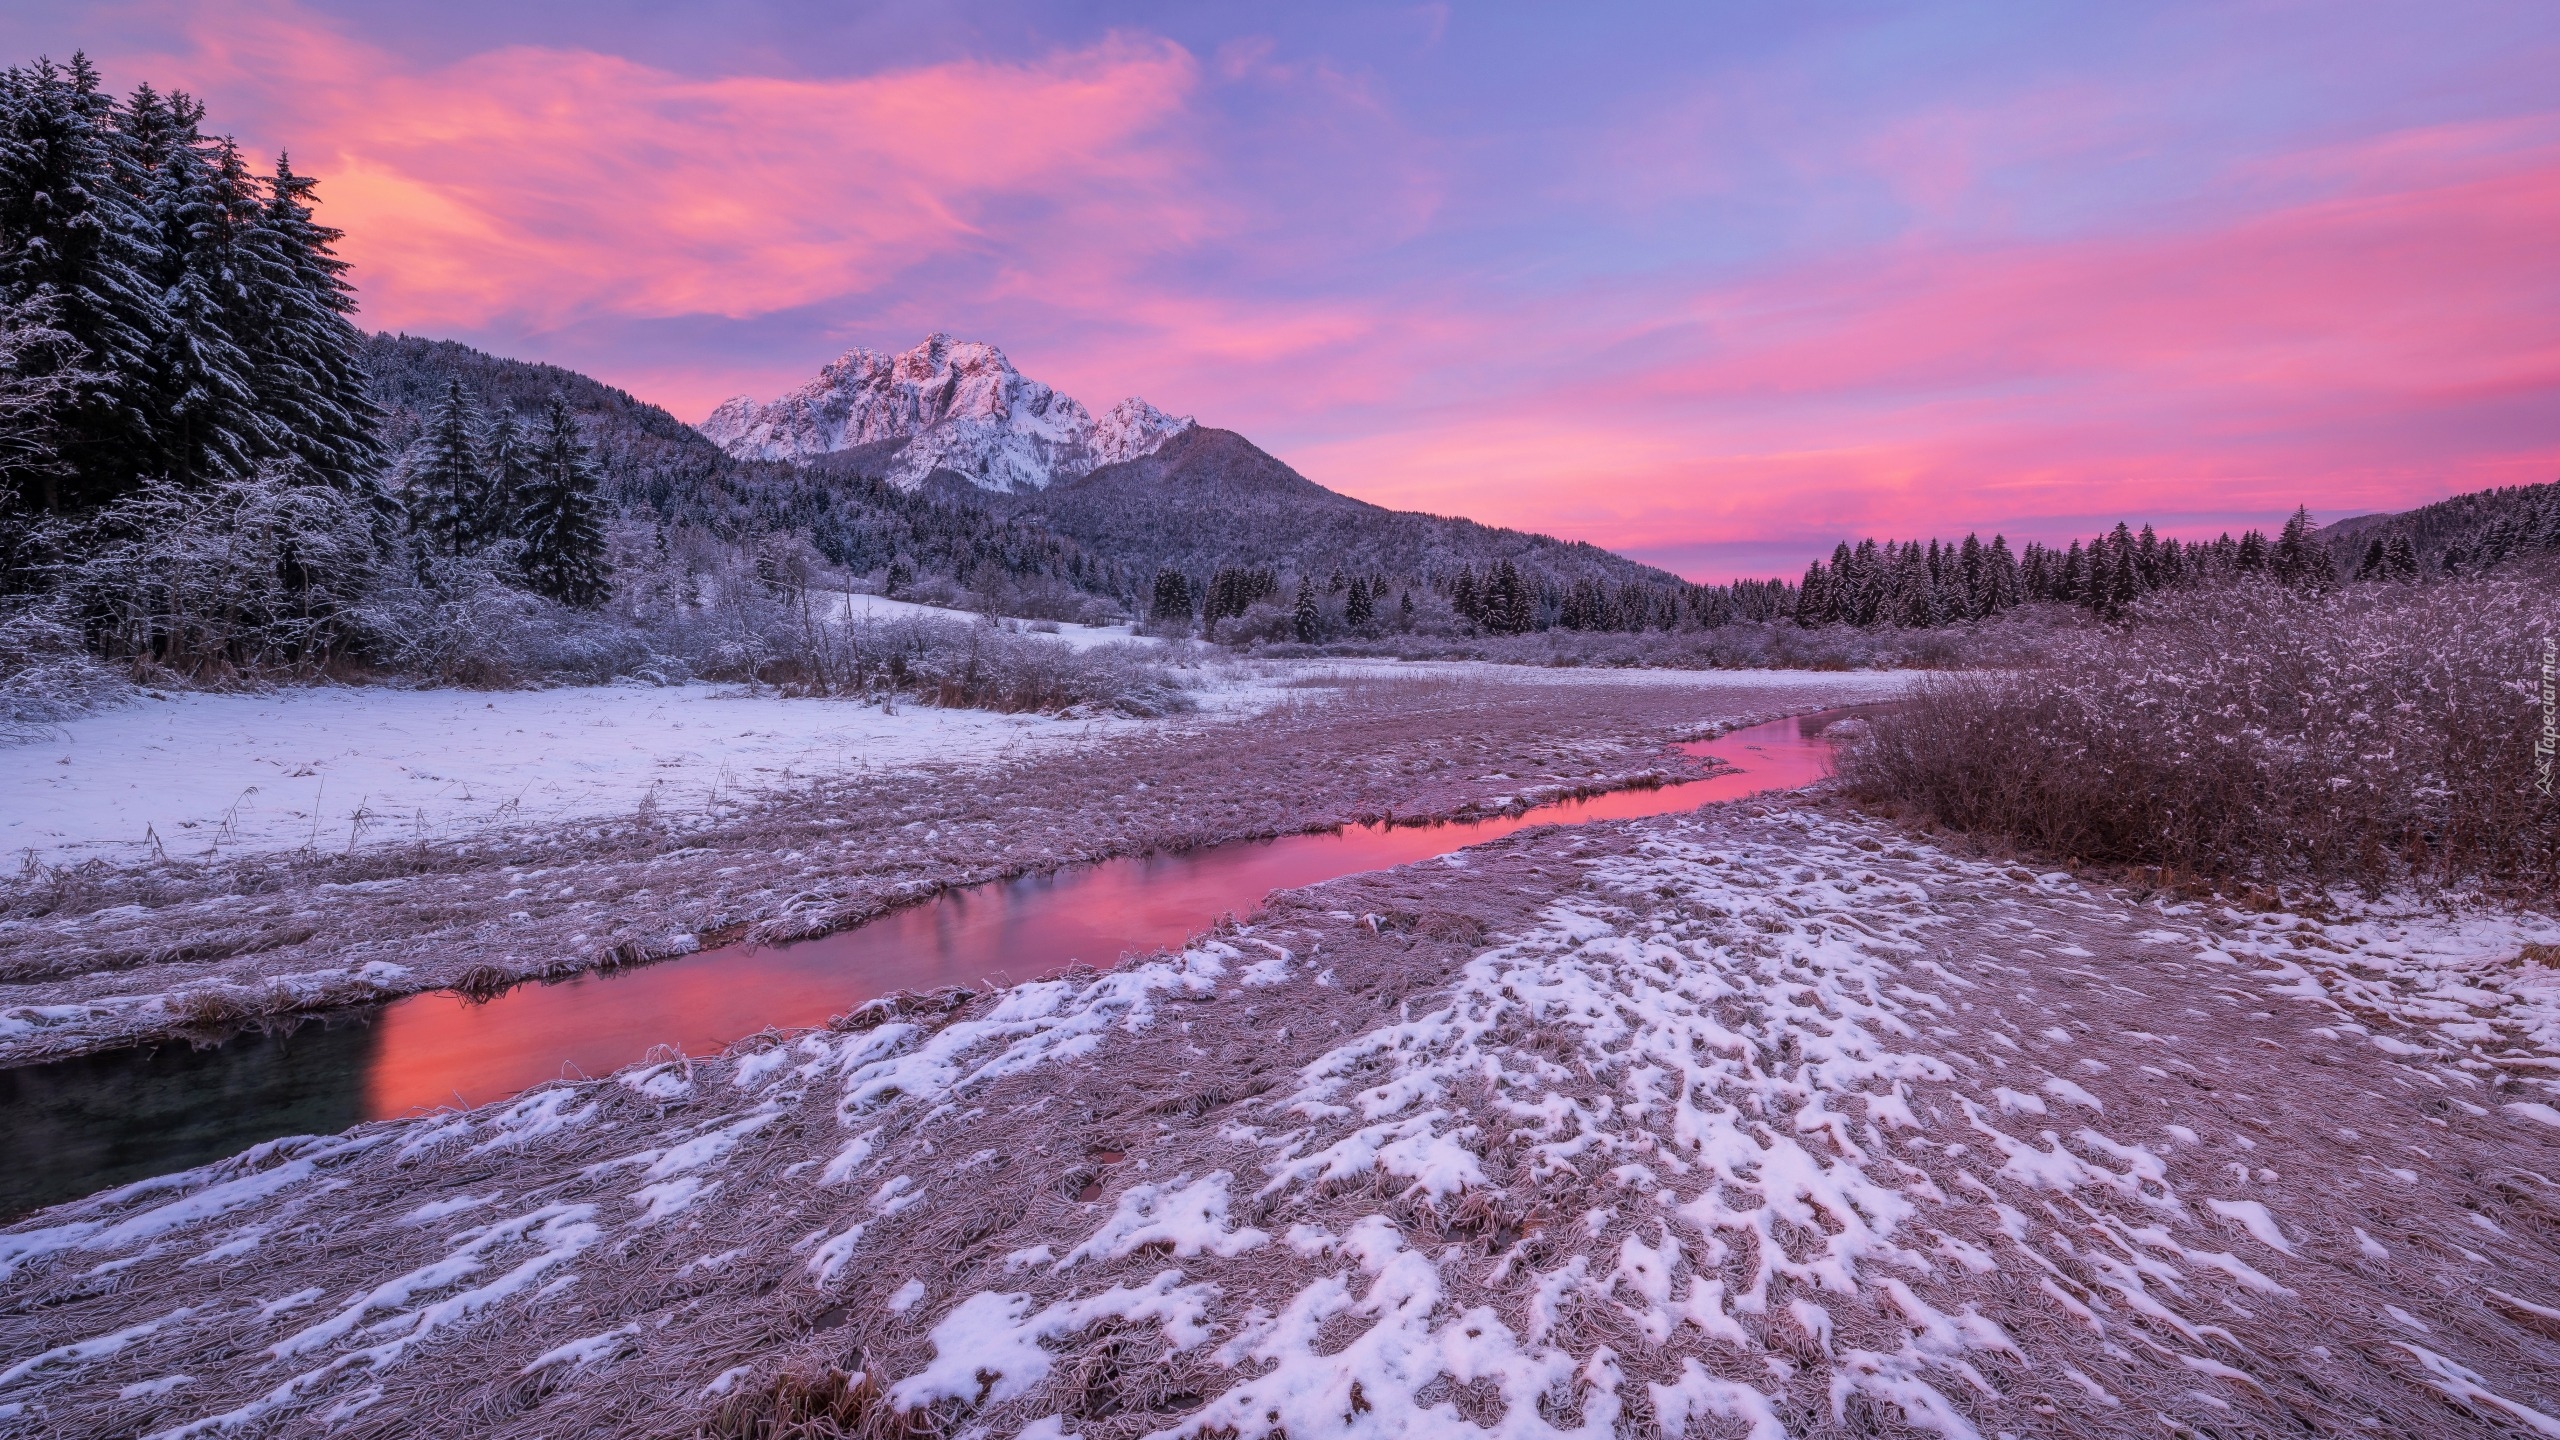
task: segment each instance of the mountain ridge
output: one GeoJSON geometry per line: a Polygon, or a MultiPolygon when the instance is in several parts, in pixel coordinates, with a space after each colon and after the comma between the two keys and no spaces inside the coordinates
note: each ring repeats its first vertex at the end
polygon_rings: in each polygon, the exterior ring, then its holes
{"type": "Polygon", "coordinates": [[[981,489],[1000,492],[1035,490],[1149,453],[1197,422],[1168,414],[1138,396],[1127,397],[1097,419],[1076,399],[1019,372],[997,346],[937,333],[897,356],[856,346],[822,367],[815,378],[769,403],[742,396],[723,402],[696,429],[735,458],[802,462],[849,451],[864,452],[864,466],[891,483],[912,488],[939,471],[954,474],[981,489]]]}

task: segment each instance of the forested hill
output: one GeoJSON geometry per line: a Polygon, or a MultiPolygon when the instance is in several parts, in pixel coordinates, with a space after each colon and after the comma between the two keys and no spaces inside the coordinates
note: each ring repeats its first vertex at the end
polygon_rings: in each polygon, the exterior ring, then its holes
{"type": "Polygon", "coordinates": [[[1614,587],[1632,582],[1682,588],[1679,578],[1595,546],[1453,518],[1387,509],[1319,486],[1234,432],[1194,426],[1153,452],[1038,491],[995,499],[992,503],[1041,518],[1060,533],[1143,574],[1165,568],[1200,577],[1229,565],[1322,575],[1334,571],[1438,578],[1469,568],[1488,571],[1506,560],[1530,581],[1562,588],[1586,580],[1614,587]]]}
{"type": "Polygon", "coordinates": [[[2517,558],[2560,550],[2560,482],[2473,491],[2397,513],[2362,515],[2337,521],[2323,529],[2343,573],[2363,568],[2368,551],[2405,537],[2419,568],[2428,574],[2475,571],[2517,558]]]}
{"type": "Polygon", "coordinates": [[[901,566],[912,575],[943,575],[980,590],[1044,581],[1113,597],[1135,592],[1130,574],[1053,533],[1036,519],[999,516],[965,500],[900,490],[879,481],[732,457],[663,409],[570,369],[496,357],[456,342],[380,333],[367,337],[361,356],[375,404],[384,412],[383,436],[395,454],[416,442],[425,417],[457,379],[477,404],[529,414],[558,393],[583,421],[604,472],[603,494],[623,512],[674,524],[697,526],[732,542],[764,530],[802,533],[826,559],[861,574],[901,566]]]}

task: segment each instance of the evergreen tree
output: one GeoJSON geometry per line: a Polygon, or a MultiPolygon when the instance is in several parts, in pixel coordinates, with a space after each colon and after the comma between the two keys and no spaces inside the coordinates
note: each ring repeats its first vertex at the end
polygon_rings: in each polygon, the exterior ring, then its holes
{"type": "Polygon", "coordinates": [[[1293,616],[1296,638],[1303,643],[1314,643],[1321,634],[1321,614],[1317,603],[1315,590],[1310,579],[1302,574],[1297,589],[1293,616]]]}
{"type": "Polygon", "coordinates": [[[2024,594],[2018,563],[2001,535],[1996,534],[1986,557],[1987,590],[1990,614],[2001,613],[2023,602],[2024,594]]]}
{"type": "Polygon", "coordinates": [[[478,503],[474,534],[477,544],[504,539],[522,539],[525,529],[524,503],[535,484],[536,448],[511,408],[497,405],[484,430],[481,449],[483,483],[478,503]]]}
{"type": "Polygon", "coordinates": [[[450,381],[444,399],[428,418],[425,429],[407,471],[407,511],[411,527],[424,538],[431,553],[457,557],[475,545],[481,534],[486,482],[473,407],[457,379],[450,381]]]}
{"type": "Polygon", "coordinates": [[[251,360],[235,338],[247,328],[249,304],[243,283],[242,237],[255,216],[255,202],[236,149],[227,142],[207,147],[194,132],[200,109],[181,96],[174,98],[169,149],[147,159],[152,168],[144,203],[157,237],[154,280],[161,290],[164,323],[157,336],[149,380],[157,423],[149,468],[181,484],[247,475],[269,448],[268,432],[282,427],[262,419],[251,383],[251,360]]]}
{"type": "Polygon", "coordinates": [[[1480,602],[1485,612],[1482,624],[1498,633],[1524,633],[1535,627],[1534,601],[1517,568],[1509,558],[1496,562],[1480,602]]]}
{"type": "Polygon", "coordinates": [[[1994,613],[1996,607],[1991,598],[1985,550],[1975,533],[1968,533],[1959,550],[1956,565],[1959,589],[1964,599],[1964,616],[1976,620],[1994,613]]]}
{"type": "Polygon", "coordinates": [[[2312,539],[2314,527],[2306,507],[2299,507],[2282,528],[2269,560],[2269,571],[2278,582],[2300,588],[2313,588],[2330,577],[2324,574],[2315,574],[2315,570],[2325,570],[2326,548],[2312,539]],[[2320,551],[2316,562],[2313,551],[2320,551]]]}
{"type": "Polygon", "coordinates": [[[2417,580],[2419,573],[2419,565],[2414,546],[2406,533],[2392,535],[2385,549],[2385,567],[2390,578],[2405,582],[2417,580]]]}
{"type": "Polygon", "coordinates": [[[2113,555],[2113,571],[2107,597],[2106,614],[2117,615],[2143,593],[2135,547],[2130,543],[2110,544],[2113,555]]]}
{"type": "Polygon", "coordinates": [[[1817,560],[1809,563],[1804,577],[1798,586],[1794,616],[1798,624],[1808,628],[1827,622],[1828,580],[1823,562],[1817,560]]]}
{"type": "Polygon", "coordinates": [[[1160,568],[1154,579],[1148,617],[1151,621],[1188,623],[1192,617],[1193,609],[1189,583],[1180,572],[1169,568],[1160,568]]]}
{"type": "Polygon", "coordinates": [[[246,247],[256,262],[247,279],[249,299],[260,326],[245,342],[251,361],[253,386],[262,412],[281,422],[281,449],[300,462],[306,475],[381,505],[387,502],[376,481],[381,466],[380,412],[369,397],[359,353],[363,338],[350,319],[357,301],[333,248],[342,232],[314,220],[316,182],[293,171],[287,158],[280,155],[246,247]]]}
{"type": "Polygon", "coordinates": [[[517,535],[524,547],[519,563],[530,586],[537,592],[571,607],[591,608],[603,603],[609,592],[604,532],[597,490],[601,472],[564,398],[552,397],[536,436],[527,487],[521,498],[517,535]]]}
{"type": "Polygon", "coordinates": [[[1365,629],[1375,617],[1371,586],[1363,577],[1354,577],[1350,583],[1345,602],[1345,623],[1355,629],[1365,629]]]}
{"type": "Polygon", "coordinates": [[[149,223],[134,202],[140,177],[123,154],[113,124],[113,106],[84,55],[76,55],[67,69],[42,59],[29,69],[0,72],[0,307],[40,306],[76,352],[37,360],[61,367],[44,373],[79,377],[49,396],[47,424],[57,433],[63,467],[28,477],[34,488],[22,498],[33,509],[58,513],[109,501],[138,484],[153,447],[149,386],[156,339],[167,320],[150,278],[154,251],[149,223]]]}
{"type": "Polygon", "coordinates": [[[2378,536],[2369,541],[2354,575],[2356,582],[2368,582],[2386,578],[2386,552],[2384,541],[2378,536]]]}

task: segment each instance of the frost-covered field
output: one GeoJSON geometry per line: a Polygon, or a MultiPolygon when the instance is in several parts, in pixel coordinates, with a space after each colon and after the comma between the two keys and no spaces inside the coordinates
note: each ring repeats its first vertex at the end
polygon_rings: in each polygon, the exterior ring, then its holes
{"type": "Polygon", "coordinates": [[[339,851],[358,841],[456,835],[493,822],[525,824],[631,813],[648,797],[669,810],[697,810],[720,798],[867,767],[992,761],[1123,730],[1136,723],[782,698],[727,687],[696,684],[501,691],[340,687],[283,689],[263,694],[178,693],[58,724],[51,739],[0,750],[0,847],[57,864],[97,855],[121,861],[149,854],[153,838],[172,856],[316,846],[339,851]]]}
{"type": "Polygon", "coordinates": [[[1692,816],[1525,833],[1449,858],[1286,895],[1259,921],[1113,973],[873,1008],[821,1033],[761,1036],[719,1059],[651,1066],[490,1107],[295,1142],[53,1211],[0,1235],[0,1412],[23,1434],[1172,1436],[2006,1434],[2560,1434],[2560,986],[2518,950],[2560,937],[2541,920],[2380,910],[2324,920],[2137,899],[1939,851],[1841,811],[1727,805],[1692,816]]]}
{"type": "MultiPolygon", "coordinates": [[[[624,799],[580,820],[506,815],[424,837],[388,827],[357,847],[302,846],[287,821],[280,849],[147,852],[126,864],[44,865],[0,878],[0,1062],[17,1063],[150,1038],[211,1035],[245,1021],[453,986],[480,988],[680,953],[742,933],[772,941],[837,929],[941,890],[1097,859],[1321,828],[1385,814],[1426,817],[1693,773],[1667,742],[1705,730],[1897,693],[1903,676],[1722,673],[1660,680],[1468,665],[1400,675],[1395,666],[1280,666],[1202,672],[1200,711],[1164,719],[1023,727],[976,712],[906,709],[893,717],[841,701],[757,697],[703,737],[734,746],[800,733],[807,770],[775,750],[771,788],[723,784],[717,805],[644,804],[650,773],[626,768],[624,799]],[[903,726],[905,764],[857,749],[833,754],[827,726],[903,726]]],[[[589,717],[663,701],[666,691],[595,690],[469,697],[453,715],[495,703],[584,705],[589,717]]],[[[368,750],[368,761],[449,776],[448,745],[432,731],[368,750]]],[[[512,727],[490,764],[549,765],[576,754],[534,727],[512,727]]],[[[253,777],[269,755],[249,730],[225,751],[253,777]]],[[[0,766],[54,773],[51,754],[0,750],[0,766]]],[[[207,790],[226,807],[239,792],[237,775],[207,790]]],[[[335,703],[331,692],[303,692],[278,704],[335,703]]],[[[687,716],[679,701],[653,724],[687,716]]]]}
{"type": "MultiPolygon", "coordinates": [[[[301,687],[256,694],[177,693],[61,723],[41,742],[0,748],[0,852],[60,865],[96,856],[121,864],[164,854],[181,857],[465,837],[475,830],[632,815],[644,805],[671,816],[863,770],[1003,763],[1165,724],[1116,718],[1081,719],[777,696],[733,687],[696,684],[661,688],[633,685],[488,692],[450,689],[301,687]]],[[[1232,663],[1194,672],[1198,696],[1210,722],[1251,715],[1279,701],[1289,683],[1388,676],[1569,686],[1666,686],[1709,693],[1797,688],[1814,695],[1885,695],[1907,682],[1896,675],[1844,677],[1795,672],[1644,672],[1509,670],[1479,664],[1232,663]]]]}

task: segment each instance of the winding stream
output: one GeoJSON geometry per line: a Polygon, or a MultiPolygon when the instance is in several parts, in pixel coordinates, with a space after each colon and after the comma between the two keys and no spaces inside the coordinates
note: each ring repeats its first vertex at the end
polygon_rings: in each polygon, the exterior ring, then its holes
{"type": "Polygon", "coordinates": [[[1269,892],[1429,858],[1535,825],[1648,816],[1810,783],[1827,773],[1830,747],[1819,733],[1840,711],[1757,725],[1680,748],[1736,767],[1710,779],[1545,805],[1521,815],[1425,826],[1370,826],[1120,859],[956,891],[843,932],[781,947],[724,947],[648,966],[518,987],[483,1003],[436,991],[348,1015],[323,1015],[288,1034],[244,1033],[214,1048],[139,1047],[0,1072],[0,1219],[126,1181],[206,1163],[278,1135],[334,1132],[361,1121],[493,1101],[563,1075],[604,1075],[664,1045],[701,1055],[766,1027],[811,1027],[881,994],[987,981],[1026,980],[1180,943],[1226,914],[1250,915],[1269,892]]]}

